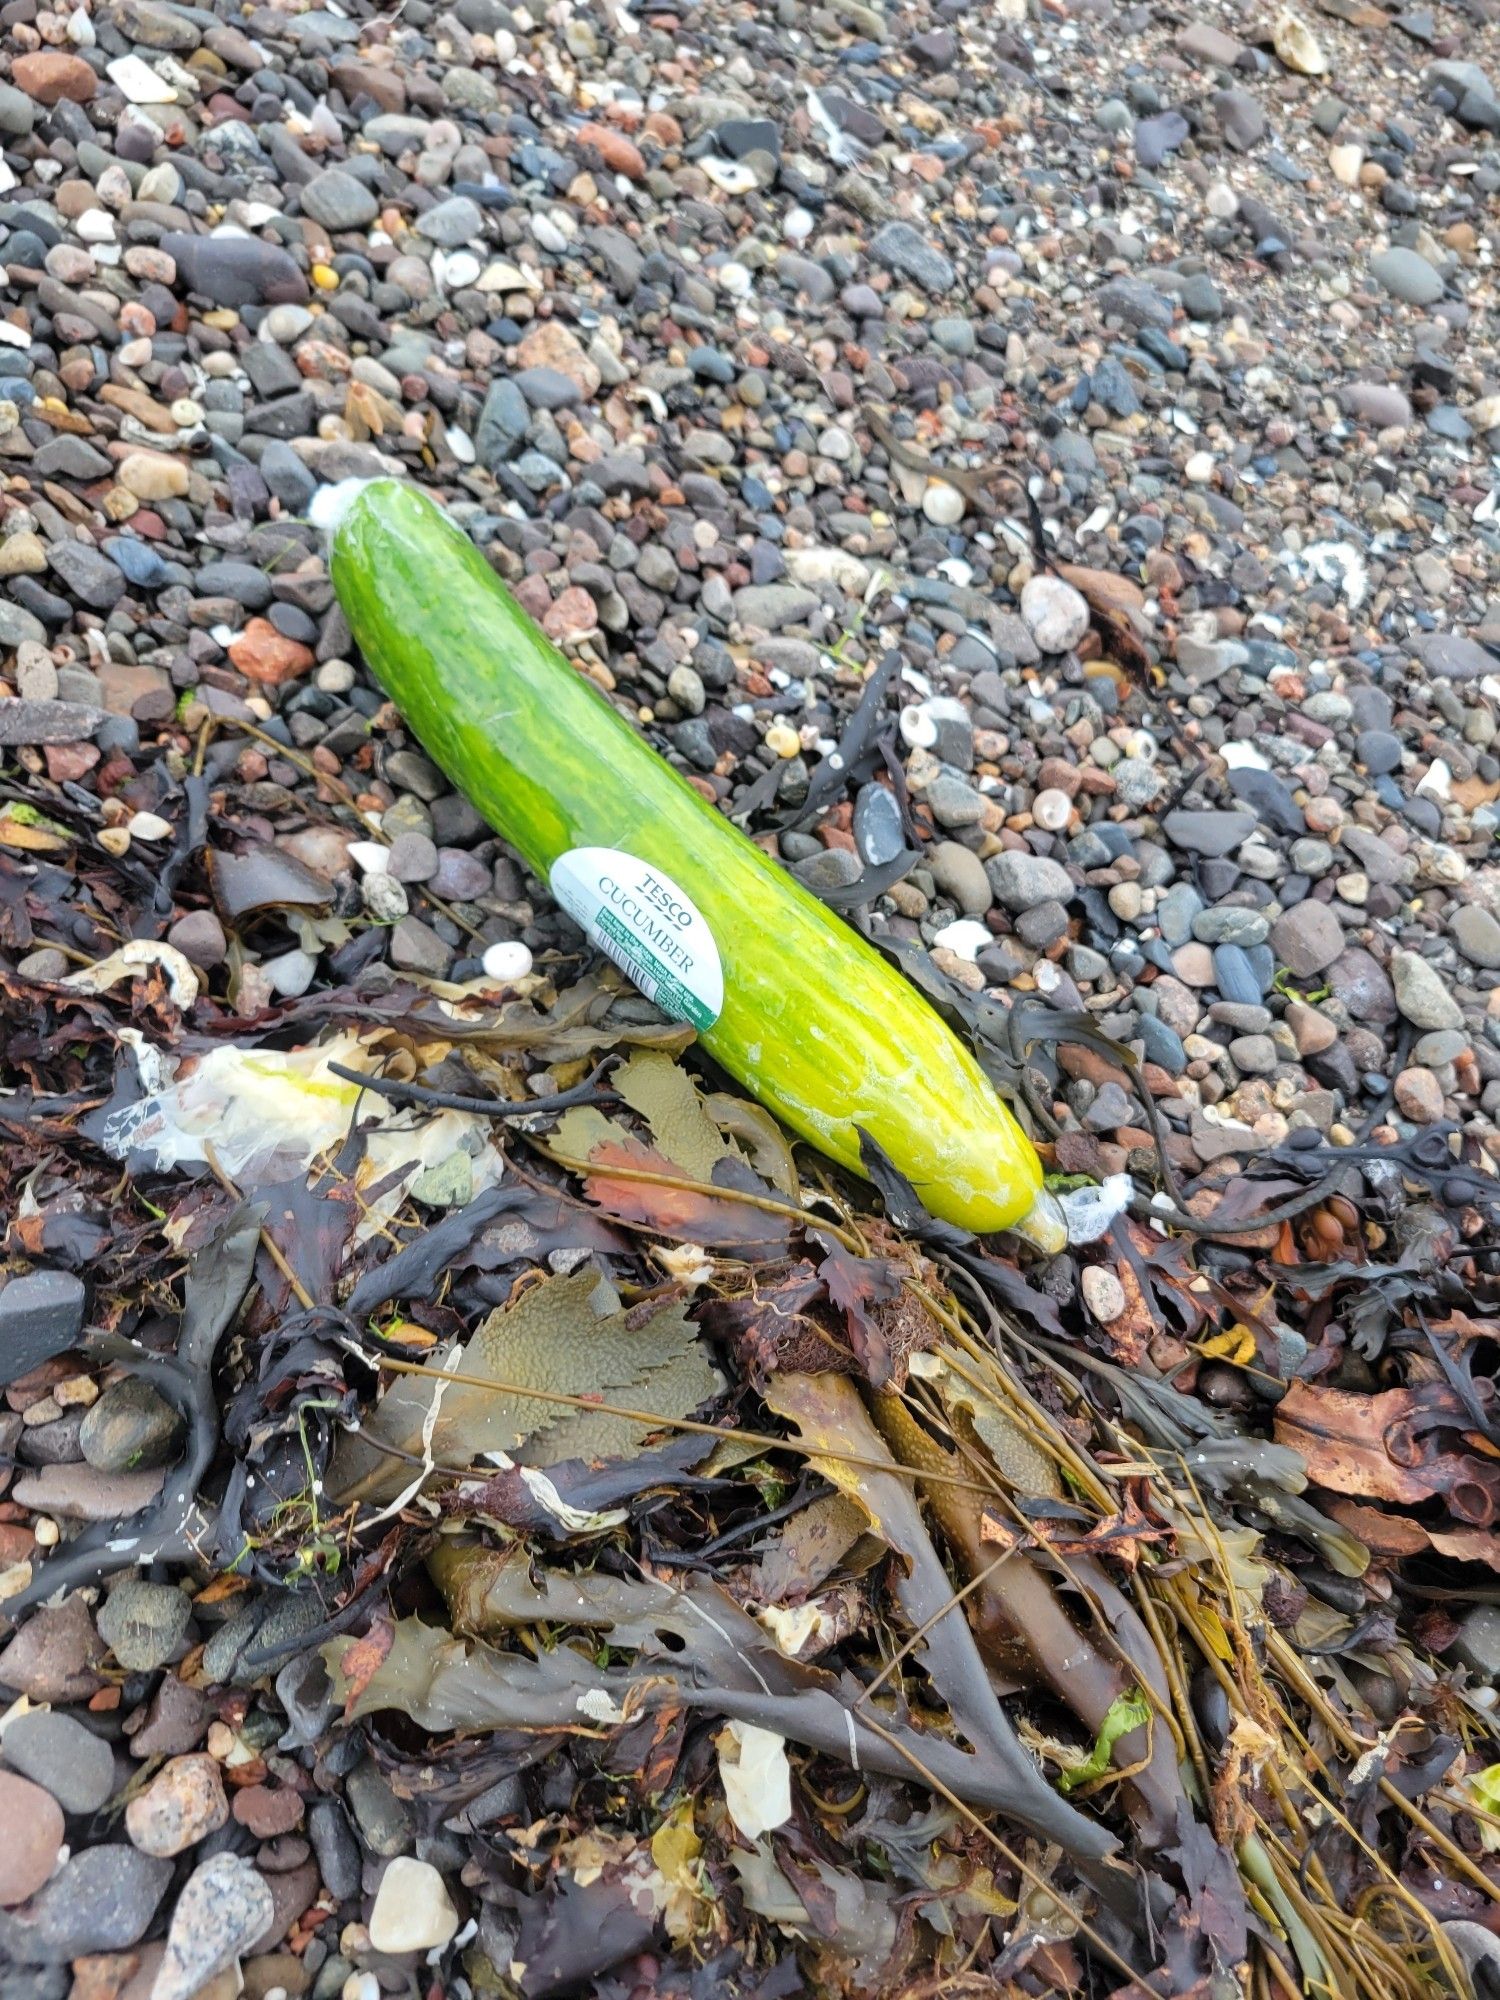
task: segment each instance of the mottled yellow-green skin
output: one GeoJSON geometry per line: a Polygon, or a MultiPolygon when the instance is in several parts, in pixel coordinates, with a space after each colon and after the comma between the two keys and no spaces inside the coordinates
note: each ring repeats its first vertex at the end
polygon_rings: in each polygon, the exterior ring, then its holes
{"type": "Polygon", "coordinates": [[[907,981],[679,777],[539,632],[466,537],[423,495],[393,481],[378,481],[359,492],[334,534],[330,570],[342,606],[369,665],[430,756],[541,878],[569,848],[598,845],[624,850],[671,877],[696,904],[712,930],[724,965],[724,1010],[700,1038],[721,1065],[796,1132],[846,1167],[859,1171],[858,1126],[869,1132],[937,1216],[981,1233],[1009,1226],[1030,1210],[1042,1183],[1038,1158],[973,1058],[907,981]]]}

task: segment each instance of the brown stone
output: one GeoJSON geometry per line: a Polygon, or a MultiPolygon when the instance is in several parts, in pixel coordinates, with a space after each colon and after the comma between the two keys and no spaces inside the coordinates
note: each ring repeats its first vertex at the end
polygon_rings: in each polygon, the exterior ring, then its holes
{"type": "Polygon", "coordinates": [[[270,1839],[290,1832],[301,1825],[304,1814],[304,1802],[296,1790],[288,1787],[274,1788],[264,1785],[254,1785],[236,1792],[232,1807],[233,1818],[261,1839],[270,1839]]]}
{"type": "Polygon", "coordinates": [[[177,273],[175,259],[151,245],[128,245],[123,254],[123,265],[131,275],[143,282],[157,283],[169,287],[175,283],[177,273]]]}
{"type": "Polygon", "coordinates": [[[188,468],[184,462],[169,455],[147,451],[132,451],[122,459],[117,469],[117,476],[121,485],[138,499],[152,502],[187,495],[189,480],[188,468]]]}
{"type": "Polygon", "coordinates": [[[0,1653],[0,1688],[25,1695],[37,1702],[64,1703],[88,1699],[103,1685],[94,1667],[106,1652],[81,1595],[74,1594],[57,1607],[42,1607],[31,1616],[0,1653]]]}
{"type": "Polygon", "coordinates": [[[139,1710],[126,1722],[125,1731],[133,1756],[139,1759],[182,1754],[195,1748],[205,1734],[210,1718],[209,1702],[203,1694],[172,1675],[166,1675],[144,1710],[139,1710]]]}
{"type": "Polygon", "coordinates": [[[609,169],[633,180],[642,180],[646,172],[646,164],[638,148],[622,134],[591,121],[581,127],[576,134],[577,142],[596,151],[609,169]]]}
{"type": "Polygon", "coordinates": [[[279,633],[267,620],[256,617],[249,621],[244,632],[231,643],[228,650],[233,665],[247,678],[261,685],[280,685],[310,671],[316,659],[310,648],[279,633]]]}
{"type": "Polygon", "coordinates": [[[1403,1116],[1418,1124],[1432,1124],[1442,1119],[1444,1111],[1443,1092],[1438,1079],[1432,1070],[1421,1066],[1415,1066],[1399,1072],[1394,1085],[1394,1093],[1397,1105],[1403,1116]]]}
{"type": "Polygon", "coordinates": [[[273,1914],[265,1930],[252,1942],[251,1951],[268,1952],[280,1943],[316,1898],[322,1885],[317,1861],[310,1859],[286,1871],[262,1875],[272,1894],[273,1914]]]}
{"type": "Polygon", "coordinates": [[[359,95],[368,96],[386,114],[401,114],[406,110],[407,94],[404,82],[392,69],[346,57],[334,63],[331,70],[331,78],[335,85],[351,103],[359,95]]]}
{"type": "Polygon", "coordinates": [[[1305,1057],[1323,1052],[1337,1040],[1337,1030],[1333,1022],[1316,1008],[1304,1002],[1296,1001],[1288,1004],[1284,1018],[1295,1040],[1299,1054],[1305,1057]]]}
{"type": "Polygon", "coordinates": [[[291,1952],[283,1951],[250,1958],[242,1967],[244,2000],[266,2000],[266,1996],[278,1990],[294,2000],[307,1991],[312,1979],[302,1960],[291,1952]]]}
{"type": "Polygon", "coordinates": [[[530,329],[518,345],[517,360],[520,368],[548,368],[560,373],[575,384],[585,398],[591,398],[601,386],[601,374],[570,329],[556,320],[545,320],[530,329]]]}
{"type": "Polygon", "coordinates": [[[54,50],[45,50],[19,56],[12,63],[11,77],[16,87],[44,106],[51,107],[65,99],[80,104],[88,103],[96,95],[98,80],[91,66],[81,57],[54,50]]]}
{"type": "Polygon", "coordinates": [[[49,1880],[65,1830],[62,1811],[50,1794],[26,1778],[0,1770],[0,1825],[6,1832],[0,1843],[0,1907],[12,1907],[25,1901],[49,1880]]]}
{"type": "Polygon", "coordinates": [[[43,746],[43,755],[49,779],[56,783],[79,782],[99,761],[101,753],[92,743],[75,743],[43,746]]]}
{"type": "Polygon", "coordinates": [[[119,1952],[90,1954],[74,1960],[72,1965],[73,1981],[67,2000],[117,2000],[127,1983],[140,1967],[141,1959],[139,1952],[123,1951],[119,1952]]]}
{"type": "Polygon", "coordinates": [[[1101,1179],[1105,1176],[1102,1160],[1103,1144],[1095,1135],[1081,1132],[1061,1132],[1054,1143],[1054,1158],[1057,1171],[1063,1174],[1088,1174],[1101,1179]]]}
{"type": "Polygon", "coordinates": [[[597,629],[598,623],[597,606],[589,593],[580,586],[574,585],[564,590],[547,609],[541,621],[544,632],[556,642],[579,638],[597,629]]]}
{"type": "Polygon", "coordinates": [[[98,673],[104,706],[110,713],[142,720],[163,720],[172,714],[177,694],[168,675],[160,668],[110,661],[101,664],[98,673]]]}
{"type": "Polygon", "coordinates": [[[182,1852],[227,1823],[228,1811],[219,1765],[207,1754],[189,1754],[171,1758],[147,1787],[128,1804],[125,1817],[126,1831],[134,1847],[157,1858],[169,1858],[182,1852]]]}

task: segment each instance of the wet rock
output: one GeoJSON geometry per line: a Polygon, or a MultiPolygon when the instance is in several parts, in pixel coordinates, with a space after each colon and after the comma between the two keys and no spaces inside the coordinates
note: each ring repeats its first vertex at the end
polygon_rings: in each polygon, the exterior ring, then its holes
{"type": "Polygon", "coordinates": [[[344,1901],[357,1894],[360,1884],[361,1864],[359,1850],[342,1807],[333,1799],[320,1799],[311,1809],[308,1816],[308,1834],[318,1861],[323,1881],[330,1893],[339,1901],[344,1901]]]}
{"type": "Polygon", "coordinates": [[[163,1956],[149,2000],[191,2000],[213,1977],[249,1950],[273,1921],[275,1910],[271,1891],[264,1877],[245,1858],[221,1852],[200,1865],[185,1883],[174,1908],[163,1956]]]}
{"type": "Polygon", "coordinates": [[[446,1945],[458,1930],[459,1918],[439,1872],[429,1864],[407,1856],[396,1856],[385,1867],[369,1922],[370,1940],[376,1950],[390,1954],[432,1950],[446,1945]]]}
{"type": "Polygon", "coordinates": [[[147,1787],[129,1802],[125,1816],[125,1829],[133,1845],[142,1852],[163,1858],[177,1855],[227,1823],[228,1807],[218,1764],[208,1755],[192,1754],[170,1758],[147,1787]]]}
{"type": "Polygon", "coordinates": [[[5,1837],[0,1842],[0,1908],[10,1908],[25,1902],[48,1881],[62,1844],[64,1823],[62,1811],[50,1793],[23,1777],[0,1770],[0,1826],[5,1827],[5,1837]]]}
{"type": "Polygon", "coordinates": [[[1008,911],[1021,912],[1049,901],[1070,902],[1074,893],[1074,884],[1066,869],[1056,862],[1039,856],[1008,850],[991,858],[984,866],[995,897],[1008,911]]]}
{"type": "Polygon", "coordinates": [[[319,908],[333,899],[332,882],[278,849],[264,847],[238,854],[215,850],[209,872],[215,899],[224,916],[232,922],[260,910],[279,907],[319,908]]]}
{"type": "Polygon", "coordinates": [[[64,1863],[26,1906],[0,1918],[0,1950],[22,1964],[63,1964],[88,1954],[127,1950],[141,1939],[151,1923],[172,1874],[171,1865],[123,1845],[107,1844],[81,1850],[64,1863]]]}
{"type": "Polygon", "coordinates": [[[17,1716],[7,1724],[0,1746],[6,1765],[48,1791],[65,1812],[80,1814],[96,1812],[114,1792],[114,1756],[109,1744],[70,1715],[58,1710],[38,1709],[17,1716]]]}
{"type": "Polygon", "coordinates": [[[108,1385],[84,1417],[79,1445],[87,1462],[101,1472],[112,1473],[154,1468],[171,1463],[176,1457],[182,1430],[182,1418],[144,1378],[130,1375],[108,1385]]]}
{"type": "Polygon", "coordinates": [[[128,1578],[114,1587],[98,1614],[99,1631],[121,1666],[136,1672],[153,1670],[170,1659],[184,1640],[191,1614],[191,1602],[181,1590],[169,1585],[128,1578]]]}
{"type": "Polygon", "coordinates": [[[72,1272],[40,1269],[11,1277],[0,1291],[0,1384],[12,1382],[75,1344],[83,1330],[86,1296],[83,1282],[72,1272]]]}
{"type": "Polygon", "coordinates": [[[409,1849],[412,1843],[410,1814],[373,1762],[367,1759],[355,1767],[347,1780],[346,1795],[364,1841],[374,1854],[387,1857],[398,1855],[409,1849]]]}
{"type": "Polygon", "coordinates": [[[86,1700],[97,1692],[102,1682],[94,1667],[103,1660],[105,1649],[82,1597],[74,1593],[60,1604],[35,1610],[0,1651],[0,1686],[39,1702],[66,1702],[86,1700]]]}
{"type": "Polygon", "coordinates": [[[1405,304],[1419,306],[1435,304],[1444,294],[1443,279],[1427,260],[1413,249],[1397,246],[1378,253],[1370,259],[1371,274],[1387,292],[1405,304]]]}
{"type": "Polygon", "coordinates": [[[1305,898],[1278,919],[1270,930],[1270,942],[1279,962],[1298,978],[1309,978],[1327,969],[1339,956],[1345,946],[1345,932],[1329,905],[1305,898]]]}
{"type": "Polygon", "coordinates": [[[1417,953],[1398,949],[1391,954],[1391,973],[1397,1006],[1405,1018],[1424,1030],[1452,1029],[1463,1025],[1462,1010],[1435,967],[1417,953]]]}

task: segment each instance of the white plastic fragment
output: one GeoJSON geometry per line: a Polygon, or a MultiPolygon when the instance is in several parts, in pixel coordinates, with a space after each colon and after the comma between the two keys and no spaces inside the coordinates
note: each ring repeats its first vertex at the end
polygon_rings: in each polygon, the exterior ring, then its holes
{"type": "Polygon", "coordinates": [[[1058,1199],[1066,1223],[1069,1246],[1096,1242],[1106,1233],[1113,1222],[1127,1207],[1134,1191],[1130,1174],[1111,1175],[1102,1184],[1082,1188],[1060,1195],[1058,1199]]]}
{"type": "Polygon", "coordinates": [[[186,957],[176,948],[166,943],[147,940],[131,940],[94,965],[67,976],[59,983],[74,990],[92,994],[105,992],[122,981],[154,968],[160,969],[166,979],[169,998],[184,1013],[195,1004],[200,989],[198,975],[186,957]]]}
{"type": "MultiPolygon", "coordinates": [[[[315,1046],[287,1051],[227,1045],[184,1057],[138,1040],[132,1047],[145,1094],[135,1103],[110,1113],[103,1123],[102,1144],[114,1159],[144,1154],[160,1172],[214,1161],[233,1179],[286,1178],[339,1151],[358,1118],[365,1148],[354,1178],[363,1197],[355,1238],[362,1241],[390,1221],[416,1177],[462,1150],[469,1155],[475,1194],[500,1182],[504,1164],[488,1122],[472,1113],[397,1104],[333,1073],[334,1063],[364,1075],[376,1070],[383,1056],[373,1041],[346,1030],[315,1046]]],[[[172,948],[142,944],[139,949],[159,953],[172,948]]]]}
{"type": "Polygon", "coordinates": [[[733,1719],[715,1737],[720,1777],[729,1814],[739,1832],[751,1842],[786,1823],[792,1814],[791,1773],[783,1736],[733,1719]]]}
{"type": "Polygon", "coordinates": [[[314,494],[308,508],[308,519],[315,528],[331,537],[343,520],[361,490],[371,482],[366,478],[353,477],[320,486],[314,494]]]}
{"type": "Polygon", "coordinates": [[[1348,542],[1323,541],[1310,544],[1302,552],[1302,564],[1317,580],[1340,590],[1351,609],[1358,609],[1364,601],[1369,588],[1368,570],[1361,552],[1348,542]]]}

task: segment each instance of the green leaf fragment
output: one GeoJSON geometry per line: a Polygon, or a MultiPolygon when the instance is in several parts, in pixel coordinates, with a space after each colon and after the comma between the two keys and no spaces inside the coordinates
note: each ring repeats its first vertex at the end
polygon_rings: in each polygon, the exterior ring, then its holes
{"type": "Polygon", "coordinates": [[[1152,1713],[1150,1703],[1139,1689],[1132,1688],[1119,1696],[1112,1702],[1099,1729],[1093,1749],[1087,1758],[1060,1774],[1056,1782],[1059,1790],[1066,1794],[1106,1775],[1110,1768],[1115,1746],[1120,1739],[1148,1723],[1152,1713]]]}
{"type": "Polygon", "coordinates": [[[1476,1803],[1487,1811],[1500,1817],[1500,1764],[1494,1764],[1470,1775],[1467,1781],[1476,1803]]]}

